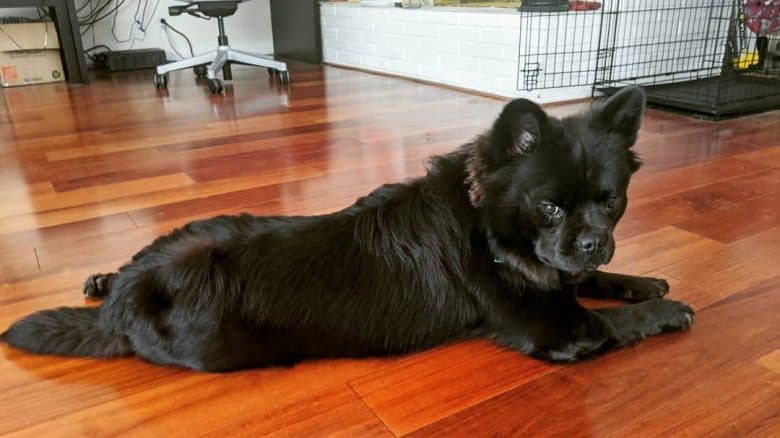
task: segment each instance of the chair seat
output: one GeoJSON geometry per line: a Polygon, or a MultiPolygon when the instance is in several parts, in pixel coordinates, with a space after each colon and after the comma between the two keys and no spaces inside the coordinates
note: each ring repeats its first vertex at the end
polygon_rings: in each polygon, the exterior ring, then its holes
{"type": "Polygon", "coordinates": [[[215,18],[231,16],[235,13],[239,4],[246,0],[177,0],[182,1],[187,5],[176,6],[169,6],[169,15],[178,15],[185,12],[190,14],[210,17],[215,18]]]}
{"type": "Polygon", "coordinates": [[[250,1],[252,0],[175,0],[177,1],[190,4],[197,3],[205,3],[224,2],[240,3],[250,1]]]}

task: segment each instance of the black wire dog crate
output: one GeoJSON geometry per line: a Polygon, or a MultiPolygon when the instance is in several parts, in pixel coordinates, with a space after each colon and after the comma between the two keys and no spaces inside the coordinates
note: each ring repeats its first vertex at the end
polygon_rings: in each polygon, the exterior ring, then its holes
{"type": "Polygon", "coordinates": [[[535,89],[582,86],[591,86],[592,90],[610,94],[628,84],[638,84],[643,86],[651,103],[699,113],[715,118],[780,107],[780,0],[604,0],[601,4],[594,2],[571,2],[590,5],[579,11],[557,12],[521,12],[521,29],[518,71],[518,89],[530,91],[535,89]]]}

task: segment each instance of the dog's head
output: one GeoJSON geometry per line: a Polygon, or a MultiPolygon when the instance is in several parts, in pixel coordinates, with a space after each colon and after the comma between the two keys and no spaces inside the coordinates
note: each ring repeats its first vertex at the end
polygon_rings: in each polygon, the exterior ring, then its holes
{"type": "Polygon", "coordinates": [[[628,87],[582,114],[560,120],[548,116],[537,104],[520,98],[507,104],[489,132],[475,142],[467,163],[469,193],[472,203],[482,214],[492,251],[499,261],[503,259],[543,282],[544,271],[552,269],[570,274],[593,270],[611,260],[614,250],[613,229],[623,214],[627,204],[626,193],[630,177],[641,165],[631,148],[635,142],[645,104],[645,94],[637,87],[628,87]]]}

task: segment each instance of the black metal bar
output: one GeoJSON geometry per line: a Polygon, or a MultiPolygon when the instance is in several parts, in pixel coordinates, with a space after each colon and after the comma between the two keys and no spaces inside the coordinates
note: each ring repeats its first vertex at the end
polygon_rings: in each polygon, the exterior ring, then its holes
{"type": "MultiPolygon", "coordinates": [[[[218,37],[218,46],[225,46],[229,45],[228,38],[225,32],[224,21],[224,17],[221,16],[217,17],[219,34],[218,37]]],[[[227,61],[222,68],[223,76],[224,80],[232,80],[232,72],[229,60],[227,61]]]]}
{"type": "Polygon", "coordinates": [[[87,83],[88,79],[79,30],[77,20],[75,14],[75,9],[69,8],[67,0],[48,0],[44,2],[49,7],[53,19],[57,27],[62,56],[64,60],[66,76],[67,80],[72,83],[87,83]]]}
{"type": "Polygon", "coordinates": [[[67,20],[70,24],[70,34],[72,38],[72,46],[71,51],[74,55],[76,59],[76,68],[79,73],[79,82],[83,84],[89,83],[89,77],[83,46],[76,10],[75,0],[60,0],[65,6],[68,19],[67,20]]]}
{"type": "Polygon", "coordinates": [[[219,33],[219,36],[220,40],[219,41],[221,45],[222,43],[222,38],[226,38],[225,32],[224,21],[224,17],[219,16],[221,17],[217,17],[219,33]]]}

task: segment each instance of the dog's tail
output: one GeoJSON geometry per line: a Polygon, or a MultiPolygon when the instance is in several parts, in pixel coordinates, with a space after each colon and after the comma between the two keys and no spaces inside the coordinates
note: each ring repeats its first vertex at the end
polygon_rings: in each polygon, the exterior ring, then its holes
{"type": "Polygon", "coordinates": [[[126,337],[105,332],[98,325],[99,308],[74,308],[62,307],[55,309],[41,311],[30,315],[16,322],[5,332],[0,335],[0,339],[10,345],[33,353],[103,358],[126,356],[133,354],[131,344],[126,337]]]}

